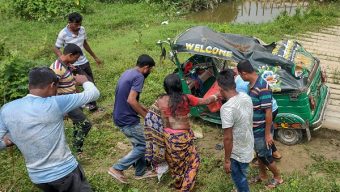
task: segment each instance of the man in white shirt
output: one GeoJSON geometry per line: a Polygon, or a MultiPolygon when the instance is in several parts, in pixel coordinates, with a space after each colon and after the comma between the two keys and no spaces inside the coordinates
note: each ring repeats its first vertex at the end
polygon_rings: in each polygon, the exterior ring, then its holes
{"type": "Polygon", "coordinates": [[[253,106],[251,98],[247,94],[240,92],[239,94],[236,90],[236,85],[234,79],[234,72],[229,68],[228,70],[220,72],[217,81],[220,88],[220,92],[223,98],[224,98],[228,101],[222,105],[220,111],[222,126],[224,130],[224,138],[225,160],[224,166],[226,173],[230,173],[235,184],[238,192],[248,192],[249,188],[247,178],[248,167],[253,158],[254,139],[253,132],[253,106]]]}
{"type": "MultiPolygon", "coordinates": [[[[102,61],[97,57],[90,47],[87,41],[87,37],[85,29],[82,25],[82,17],[79,13],[75,12],[68,15],[68,25],[59,32],[55,45],[54,50],[55,54],[59,57],[62,55],[61,48],[66,46],[67,44],[72,43],[78,45],[82,50],[85,49],[93,58],[96,61],[97,65],[101,65],[102,61]]],[[[90,81],[94,82],[93,74],[89,62],[84,54],[79,57],[79,58],[73,65],[78,69],[79,73],[85,73],[90,81]]],[[[88,104],[90,111],[96,111],[98,108],[95,101],[88,104]]]]}

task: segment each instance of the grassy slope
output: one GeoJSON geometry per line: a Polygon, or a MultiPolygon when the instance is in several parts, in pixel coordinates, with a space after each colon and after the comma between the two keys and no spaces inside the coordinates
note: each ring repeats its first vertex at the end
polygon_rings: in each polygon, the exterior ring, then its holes
{"type": "MultiPolygon", "coordinates": [[[[97,55],[105,61],[104,68],[96,68],[92,59],[93,67],[98,86],[101,91],[100,105],[105,108],[105,112],[89,115],[94,125],[85,143],[85,151],[92,160],[82,160],[81,163],[85,169],[88,180],[96,191],[172,191],[169,187],[171,180],[168,175],[159,185],[155,180],[139,181],[134,181],[129,185],[124,186],[116,183],[106,173],[107,168],[129,150],[121,146],[128,143],[124,136],[113,126],[111,116],[115,85],[121,73],[128,68],[133,67],[136,59],[141,53],[148,53],[158,61],[159,49],[154,43],[159,39],[165,39],[169,37],[173,37],[185,29],[198,24],[175,17],[170,17],[169,26],[159,25],[164,20],[169,19],[166,13],[156,7],[151,7],[145,4],[136,4],[130,5],[93,3],[94,13],[85,16],[84,25],[87,30],[90,45],[97,55]]],[[[43,60],[47,65],[55,59],[51,50],[57,34],[65,25],[65,21],[46,23],[21,21],[12,17],[8,17],[1,13],[2,21],[0,28],[0,39],[5,38],[9,49],[14,50],[27,58],[43,60]]],[[[293,34],[302,33],[309,30],[317,30],[324,26],[336,23],[337,6],[326,8],[316,8],[304,17],[282,18],[272,23],[257,25],[206,24],[220,31],[250,35],[254,35],[268,42],[277,40],[282,38],[284,34],[293,34]]],[[[197,191],[227,191],[233,187],[229,177],[224,174],[222,167],[222,152],[217,153],[206,147],[206,143],[211,143],[211,140],[203,139],[198,144],[202,159],[201,169],[198,178],[197,191]]],[[[35,187],[29,182],[22,157],[16,149],[0,153],[0,191],[35,191],[35,187]]],[[[323,161],[316,165],[317,169],[307,169],[328,173],[325,178],[316,178],[299,173],[285,176],[287,183],[276,191],[314,191],[322,187],[324,191],[332,191],[337,187],[332,177],[339,177],[338,172],[329,171],[329,166],[339,170],[339,163],[323,161]],[[326,162],[326,167],[321,163],[326,162]]],[[[150,105],[158,94],[162,93],[161,85],[164,76],[172,71],[175,67],[167,60],[163,65],[159,64],[147,80],[141,100],[145,105],[150,105]]],[[[210,130],[214,125],[195,120],[192,125],[197,128],[202,128],[204,133],[216,140],[221,139],[219,129],[210,130]]],[[[67,130],[68,138],[71,138],[71,125],[68,121],[67,130]]],[[[261,190],[263,186],[254,186],[253,190],[261,190]]],[[[127,173],[132,175],[132,170],[127,173]]]]}

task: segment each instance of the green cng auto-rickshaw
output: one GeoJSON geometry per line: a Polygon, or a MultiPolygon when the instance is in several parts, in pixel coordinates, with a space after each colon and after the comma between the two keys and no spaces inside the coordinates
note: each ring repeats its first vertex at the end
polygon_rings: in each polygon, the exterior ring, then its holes
{"type": "MultiPolygon", "coordinates": [[[[204,97],[213,85],[219,72],[227,68],[234,68],[239,60],[248,59],[256,70],[269,84],[279,107],[279,112],[274,121],[274,125],[277,129],[277,136],[278,140],[285,144],[290,145],[298,143],[305,137],[310,140],[311,136],[310,132],[321,128],[326,106],[329,96],[329,89],[325,83],[325,75],[321,69],[319,60],[310,53],[305,50],[298,42],[291,40],[284,40],[269,44],[265,44],[259,39],[252,37],[216,32],[205,26],[197,26],[189,29],[179,35],[173,40],[169,39],[165,41],[158,42],[162,49],[162,55],[165,56],[165,43],[170,45],[170,59],[175,63],[176,67],[175,71],[180,77],[182,82],[182,86],[185,93],[195,95],[199,97],[204,97]]],[[[206,106],[191,107],[191,115],[216,124],[221,124],[219,111],[212,110],[206,106]]]]}

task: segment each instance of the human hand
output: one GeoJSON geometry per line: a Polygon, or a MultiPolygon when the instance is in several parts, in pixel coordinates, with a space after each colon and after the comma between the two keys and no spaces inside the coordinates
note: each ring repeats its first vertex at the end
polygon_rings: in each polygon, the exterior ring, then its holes
{"type": "Polygon", "coordinates": [[[265,136],[265,140],[267,148],[268,150],[270,147],[273,143],[273,139],[271,135],[272,134],[266,134],[265,136]]]}
{"type": "Polygon", "coordinates": [[[97,57],[94,58],[94,59],[98,66],[101,66],[103,64],[102,60],[101,60],[97,57]]]}
{"type": "Polygon", "coordinates": [[[3,138],[3,140],[7,148],[8,147],[15,145],[14,144],[6,134],[3,138]]]}
{"type": "Polygon", "coordinates": [[[216,100],[222,100],[223,98],[220,92],[216,92],[215,94],[218,99],[216,100]]]}
{"type": "Polygon", "coordinates": [[[228,175],[231,171],[231,164],[230,160],[225,160],[224,165],[225,170],[228,175]]]}
{"type": "Polygon", "coordinates": [[[76,83],[81,85],[86,82],[89,81],[87,77],[84,75],[83,75],[78,74],[74,76],[74,77],[76,83]]]}

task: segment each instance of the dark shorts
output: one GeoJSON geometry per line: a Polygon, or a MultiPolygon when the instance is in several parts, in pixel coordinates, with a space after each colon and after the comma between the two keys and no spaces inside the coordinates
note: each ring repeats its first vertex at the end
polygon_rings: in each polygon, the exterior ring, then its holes
{"type": "Polygon", "coordinates": [[[260,138],[255,138],[254,141],[254,147],[258,157],[268,157],[272,156],[272,151],[271,147],[267,148],[265,138],[263,137],[258,137],[260,138]]]}
{"type": "Polygon", "coordinates": [[[66,192],[64,191],[71,192],[92,192],[92,190],[87,180],[86,179],[84,172],[80,165],[79,164],[75,170],[74,170],[69,174],[62,178],[52,182],[40,184],[36,184],[37,187],[45,192],[66,192]]]}

